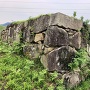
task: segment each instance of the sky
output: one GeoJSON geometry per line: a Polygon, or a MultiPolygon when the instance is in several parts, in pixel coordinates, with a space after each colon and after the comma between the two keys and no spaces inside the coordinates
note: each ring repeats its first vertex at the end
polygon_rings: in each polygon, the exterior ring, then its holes
{"type": "Polygon", "coordinates": [[[29,19],[27,18],[32,17],[38,16],[42,14],[48,14],[60,12],[67,15],[72,16],[73,16],[73,12],[76,11],[77,13],[77,18],[81,19],[80,18],[82,15],[86,21],[88,18],[90,21],[90,0],[0,0],[0,24],[2,24],[6,22],[11,22],[16,21],[29,19]]]}

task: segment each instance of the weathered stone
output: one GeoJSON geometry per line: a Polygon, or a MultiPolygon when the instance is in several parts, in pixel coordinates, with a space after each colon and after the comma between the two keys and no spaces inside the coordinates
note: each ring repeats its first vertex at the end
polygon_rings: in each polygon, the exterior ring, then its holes
{"type": "Polygon", "coordinates": [[[16,29],[15,36],[15,40],[18,44],[20,41],[20,32],[17,30],[16,29]]]}
{"type": "Polygon", "coordinates": [[[40,40],[38,43],[38,51],[41,55],[43,52],[43,45],[40,40]]]}
{"type": "Polygon", "coordinates": [[[41,33],[37,34],[36,33],[34,41],[36,42],[44,40],[44,35],[41,33]]]}
{"type": "Polygon", "coordinates": [[[64,29],[68,32],[72,29],[64,29]]]}
{"type": "Polygon", "coordinates": [[[24,27],[27,27],[28,25],[28,21],[25,21],[24,23],[24,27]]]}
{"type": "Polygon", "coordinates": [[[24,24],[25,23],[20,23],[20,25],[19,23],[17,27],[18,29],[19,30],[23,31],[25,29],[24,24]]]}
{"type": "Polygon", "coordinates": [[[26,27],[23,31],[23,41],[26,42],[30,42],[30,29],[29,31],[26,27]]]}
{"type": "Polygon", "coordinates": [[[20,38],[21,32],[23,28],[23,24],[19,24],[14,31],[15,36],[14,37],[14,41],[18,43],[20,43],[20,38]]]}
{"type": "Polygon", "coordinates": [[[33,21],[32,19],[32,23],[34,24],[31,24],[33,29],[34,34],[35,33],[39,33],[46,30],[49,25],[50,16],[48,15],[44,15],[42,16],[41,16],[33,21]]]}
{"type": "Polygon", "coordinates": [[[2,32],[1,30],[1,37],[2,41],[7,41],[8,33],[8,31],[7,30],[3,30],[2,32]]]}
{"type": "Polygon", "coordinates": [[[48,65],[47,56],[46,55],[42,55],[40,60],[43,65],[46,69],[48,69],[48,65]]]}
{"type": "Polygon", "coordinates": [[[82,79],[80,78],[80,74],[77,72],[72,73],[74,72],[69,72],[71,73],[66,73],[68,74],[64,75],[64,81],[65,87],[70,89],[71,88],[75,87],[76,86],[80,83],[82,79]]]}
{"type": "MultiPolygon", "coordinates": [[[[76,32],[77,31],[73,30],[69,29],[68,34],[69,37],[74,35],[76,32]]],[[[66,28],[66,30],[67,30],[67,29],[66,28]]]]}
{"type": "Polygon", "coordinates": [[[56,26],[52,26],[49,28],[48,29],[46,32],[45,40],[44,44],[47,46],[53,47],[65,45],[68,45],[68,36],[67,32],[63,29],[56,26]]]}
{"type": "Polygon", "coordinates": [[[69,42],[70,46],[72,46],[76,48],[76,49],[80,49],[81,45],[81,34],[82,33],[78,32],[76,33],[72,36],[69,37],[69,42]]]}
{"type": "Polygon", "coordinates": [[[34,42],[35,34],[31,32],[30,33],[30,43],[34,42]]]}
{"type": "Polygon", "coordinates": [[[30,43],[34,42],[35,37],[35,33],[31,31],[31,26],[27,26],[29,27],[25,27],[25,29],[23,31],[23,40],[26,42],[30,43]]]}
{"type": "Polygon", "coordinates": [[[7,35],[4,36],[8,36],[6,38],[8,39],[6,41],[9,43],[13,43],[14,41],[18,43],[20,42],[20,37],[22,29],[24,29],[23,24],[17,24],[19,25],[15,24],[10,24],[9,27],[8,25],[6,29],[7,35]]]}
{"type": "Polygon", "coordinates": [[[68,46],[64,46],[59,48],[58,48],[54,50],[49,53],[48,53],[47,57],[48,56],[47,60],[48,62],[48,70],[51,71],[58,70],[56,71],[61,72],[63,70],[68,70],[68,64],[72,61],[75,54],[76,50],[68,46]]]}
{"type": "Polygon", "coordinates": [[[27,46],[23,48],[23,51],[26,56],[33,59],[36,58],[38,58],[40,54],[39,55],[38,49],[38,45],[37,44],[33,44],[28,46],[27,46]]]}
{"type": "Polygon", "coordinates": [[[51,25],[57,25],[62,27],[67,28],[78,30],[81,30],[83,24],[81,20],[78,20],[72,17],[70,17],[64,14],[60,13],[54,13],[56,14],[51,14],[50,19],[49,27],[51,25]]]}
{"type": "Polygon", "coordinates": [[[46,54],[50,52],[55,48],[51,47],[46,48],[45,46],[44,53],[45,54],[46,54]]]}
{"type": "Polygon", "coordinates": [[[9,33],[10,37],[13,37],[14,35],[14,28],[9,27],[11,28],[9,28],[9,33]]]}

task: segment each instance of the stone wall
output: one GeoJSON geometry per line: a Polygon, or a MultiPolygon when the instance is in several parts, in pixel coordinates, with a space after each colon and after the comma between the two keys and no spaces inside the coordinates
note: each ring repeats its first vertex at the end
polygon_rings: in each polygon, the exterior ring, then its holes
{"type": "Polygon", "coordinates": [[[8,26],[7,27],[5,31],[4,29],[1,33],[1,39],[6,42],[11,43],[15,41],[18,42],[22,42],[27,45],[23,48],[23,50],[24,54],[29,57],[31,58],[35,58],[39,57],[41,61],[41,62],[48,71],[53,71],[55,70],[59,72],[63,72],[67,70],[68,68],[68,63],[72,62],[74,56],[76,51],[81,48],[81,35],[80,31],[82,27],[83,22],[72,17],[70,17],[61,13],[56,13],[54,14],[48,15],[44,15],[34,19],[31,19],[23,23],[19,24],[11,24],[8,26]]]}

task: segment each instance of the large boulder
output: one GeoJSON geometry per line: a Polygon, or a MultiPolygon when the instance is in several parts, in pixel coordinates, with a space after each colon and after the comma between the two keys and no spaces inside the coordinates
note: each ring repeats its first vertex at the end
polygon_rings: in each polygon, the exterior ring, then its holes
{"type": "Polygon", "coordinates": [[[68,45],[68,36],[67,32],[63,29],[58,27],[59,26],[51,26],[51,28],[50,26],[46,32],[44,45],[45,44],[47,46],[54,47],[59,46],[63,46],[64,44],[64,46],[67,45],[68,45]]]}
{"type": "Polygon", "coordinates": [[[68,28],[76,30],[81,30],[83,24],[82,21],[72,17],[70,17],[64,14],[60,13],[54,13],[56,14],[51,14],[50,19],[49,26],[52,25],[57,25],[61,27],[68,28]]]}
{"type": "Polygon", "coordinates": [[[68,70],[68,64],[72,61],[76,51],[75,49],[68,46],[63,46],[61,47],[56,49],[51,51],[51,52],[47,54],[45,58],[45,56],[43,57],[42,57],[41,61],[44,66],[49,70],[47,71],[51,71],[58,70],[56,71],[61,72],[67,70],[68,70]],[[45,62],[45,63],[44,64],[44,62],[45,62]]]}
{"type": "Polygon", "coordinates": [[[40,17],[30,21],[31,24],[30,24],[32,28],[34,33],[39,33],[46,30],[49,25],[50,17],[49,15],[42,15],[44,16],[40,16],[40,17]]]}

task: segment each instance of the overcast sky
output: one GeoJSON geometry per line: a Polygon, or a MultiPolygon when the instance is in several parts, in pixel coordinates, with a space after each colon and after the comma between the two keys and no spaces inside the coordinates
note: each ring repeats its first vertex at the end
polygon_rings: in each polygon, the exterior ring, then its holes
{"type": "Polygon", "coordinates": [[[60,12],[66,14],[70,16],[73,16],[73,12],[76,11],[77,13],[77,18],[81,18],[79,17],[84,16],[85,20],[88,19],[90,19],[90,0],[0,0],[0,24],[2,23],[15,21],[19,20],[23,20],[27,19],[31,16],[32,17],[37,16],[41,14],[45,14],[52,13],[60,12]]]}

